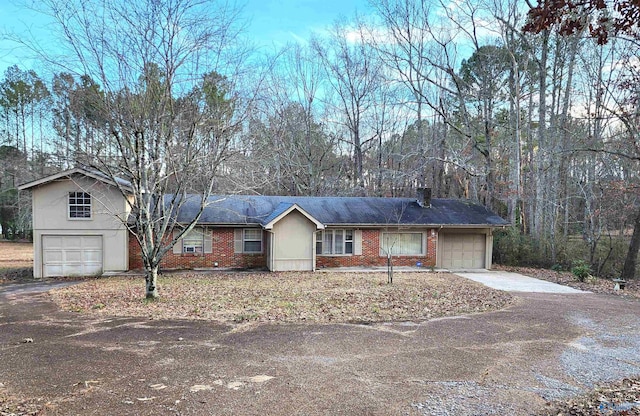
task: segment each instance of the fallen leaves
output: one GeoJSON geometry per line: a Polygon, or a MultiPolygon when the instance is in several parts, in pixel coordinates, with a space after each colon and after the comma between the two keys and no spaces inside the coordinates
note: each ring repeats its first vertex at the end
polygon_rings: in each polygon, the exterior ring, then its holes
{"type": "Polygon", "coordinates": [[[615,284],[612,280],[606,279],[596,278],[583,282],[578,281],[572,272],[557,272],[553,270],[524,267],[502,266],[495,266],[496,269],[520,273],[525,275],[579,289],[596,293],[635,297],[640,299],[640,279],[628,281],[624,290],[615,290],[615,284]]]}
{"type": "Polygon", "coordinates": [[[153,303],[143,300],[144,281],[138,278],[120,277],[87,281],[77,285],[51,291],[52,298],[65,310],[104,315],[213,320],[233,324],[256,322],[278,323],[283,322],[314,322],[319,323],[342,322],[367,322],[419,320],[499,309],[509,304],[511,296],[504,292],[494,290],[448,273],[397,273],[393,285],[387,285],[385,273],[294,273],[194,273],[185,272],[161,276],[159,280],[161,298],[153,303]]]}
{"type": "Polygon", "coordinates": [[[33,243],[18,242],[0,241],[0,283],[33,278],[33,243]]]}
{"type": "Polygon", "coordinates": [[[264,383],[274,378],[275,377],[262,374],[250,377],[241,378],[237,380],[230,381],[226,383],[220,379],[216,380],[210,385],[201,384],[192,386],[190,389],[190,393],[196,393],[202,391],[209,391],[214,390],[215,386],[223,386],[230,390],[234,390],[235,391],[239,390],[247,385],[247,383],[264,383]]]}
{"type": "Polygon", "coordinates": [[[614,415],[623,415],[627,416],[640,415],[640,378],[626,378],[621,381],[600,386],[595,389],[587,395],[576,397],[566,400],[549,403],[549,408],[538,414],[548,416],[570,415],[577,416],[614,415]]]}
{"type": "Polygon", "coordinates": [[[39,414],[43,406],[42,402],[41,404],[35,403],[38,399],[31,399],[27,400],[11,395],[6,392],[2,383],[0,383],[0,416],[31,416],[39,414]]]}

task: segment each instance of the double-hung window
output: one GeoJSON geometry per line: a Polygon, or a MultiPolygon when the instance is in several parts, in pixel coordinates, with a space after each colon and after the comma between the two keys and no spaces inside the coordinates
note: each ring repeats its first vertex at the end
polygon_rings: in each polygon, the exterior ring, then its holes
{"type": "Polygon", "coordinates": [[[258,229],[243,229],[243,252],[248,253],[262,253],[262,230],[258,229]]]}
{"type": "Polygon", "coordinates": [[[86,192],[81,192],[75,191],[73,192],[69,192],[68,199],[68,215],[70,219],[91,219],[91,198],[90,194],[86,192]]]}
{"type": "Polygon", "coordinates": [[[347,229],[336,229],[334,230],[325,230],[316,234],[316,254],[321,255],[348,255],[353,254],[353,230],[347,229]]]}
{"type": "Polygon", "coordinates": [[[381,256],[392,255],[424,255],[425,252],[423,246],[423,233],[417,232],[382,232],[381,247],[381,256]]]}
{"type": "Polygon", "coordinates": [[[203,253],[204,245],[204,237],[203,233],[198,230],[193,229],[183,237],[182,242],[182,253],[203,253]]]}

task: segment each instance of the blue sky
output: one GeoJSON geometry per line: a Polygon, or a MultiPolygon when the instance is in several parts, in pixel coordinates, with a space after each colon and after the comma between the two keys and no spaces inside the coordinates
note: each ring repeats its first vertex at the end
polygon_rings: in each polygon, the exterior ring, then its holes
{"type": "MultiPolygon", "coordinates": [[[[281,46],[288,43],[303,40],[307,40],[312,32],[321,32],[333,23],[337,19],[341,17],[351,18],[357,12],[361,14],[366,14],[371,10],[366,0],[244,0],[243,17],[248,20],[247,31],[246,35],[258,45],[268,48],[281,46]]],[[[17,6],[15,1],[9,0],[0,0],[0,33],[7,30],[23,33],[31,32],[46,44],[46,21],[34,11],[17,6]]],[[[23,69],[35,69],[38,73],[38,63],[25,58],[25,53],[15,49],[9,44],[0,40],[0,75],[11,65],[17,64],[23,69]]]]}
{"type": "Polygon", "coordinates": [[[311,32],[318,32],[324,30],[340,17],[350,18],[357,12],[365,15],[370,9],[366,0],[248,0],[245,9],[246,16],[251,19],[249,34],[259,44],[269,45],[270,43],[283,44],[301,39],[307,40],[311,32]]]}

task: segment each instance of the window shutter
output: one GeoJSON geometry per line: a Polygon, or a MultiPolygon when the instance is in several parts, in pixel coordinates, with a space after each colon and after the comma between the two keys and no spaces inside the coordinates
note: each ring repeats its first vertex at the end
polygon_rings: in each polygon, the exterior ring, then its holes
{"type": "Polygon", "coordinates": [[[243,230],[241,229],[234,229],[234,252],[237,253],[242,253],[243,251],[243,230]]]}
{"type": "MultiPolygon", "coordinates": [[[[178,239],[180,240],[177,240],[173,247],[173,253],[176,254],[182,254],[182,239],[178,239]]],[[[173,238],[177,237],[179,235],[180,231],[178,230],[174,230],[173,233],[173,238]]]]}
{"type": "Polygon", "coordinates": [[[354,230],[353,239],[353,246],[354,244],[353,250],[353,254],[356,255],[362,255],[362,230],[354,230]]]}
{"type": "Polygon", "coordinates": [[[203,249],[205,254],[209,254],[212,253],[212,234],[211,230],[204,229],[203,233],[204,245],[203,249]]]}

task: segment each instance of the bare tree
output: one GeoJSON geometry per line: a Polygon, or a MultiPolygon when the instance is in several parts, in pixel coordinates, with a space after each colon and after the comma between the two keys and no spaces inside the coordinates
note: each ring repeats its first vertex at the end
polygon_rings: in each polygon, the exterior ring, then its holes
{"type": "Polygon", "coordinates": [[[369,134],[364,120],[375,105],[375,94],[382,80],[381,75],[382,66],[372,48],[364,41],[361,34],[355,38],[349,37],[350,27],[343,23],[336,23],[328,39],[321,41],[317,38],[312,41],[312,46],[323,63],[328,77],[328,83],[336,96],[334,105],[342,125],[347,129],[349,138],[344,141],[351,146],[353,153],[353,185],[359,194],[365,193],[364,160],[367,149],[375,138],[375,134],[369,134]]]}
{"type": "Polygon", "coordinates": [[[91,166],[109,177],[129,203],[130,215],[122,220],[140,246],[146,275],[146,297],[158,298],[157,278],[160,262],[176,241],[194,227],[207,204],[214,184],[216,169],[224,158],[234,133],[239,127],[243,102],[236,93],[234,70],[240,66],[230,51],[237,36],[237,11],[220,4],[202,0],[44,0],[38,7],[52,18],[61,36],[60,42],[71,54],[65,57],[47,57],[50,62],[64,65],[67,72],[88,76],[100,85],[102,92],[94,110],[103,122],[105,133],[102,140],[86,160],[91,166]],[[177,214],[186,202],[197,202],[198,211],[184,223],[177,224],[177,214]],[[130,186],[124,186],[119,177],[127,180],[130,186]]]}

